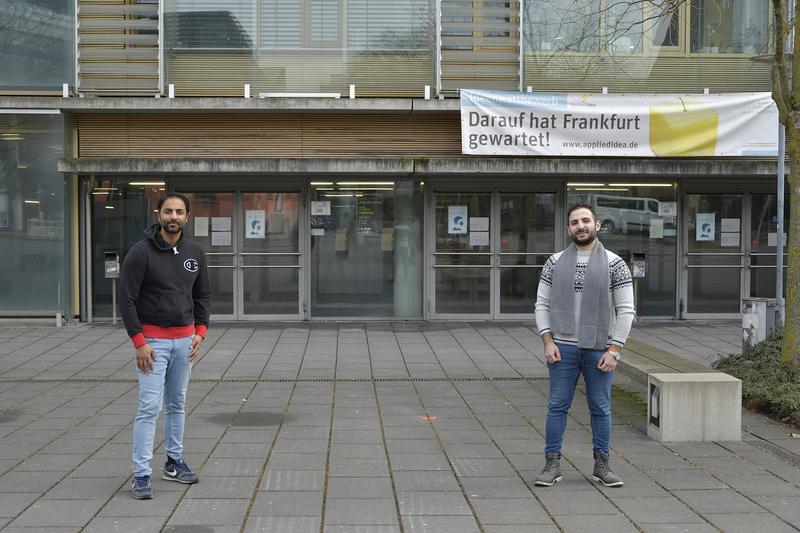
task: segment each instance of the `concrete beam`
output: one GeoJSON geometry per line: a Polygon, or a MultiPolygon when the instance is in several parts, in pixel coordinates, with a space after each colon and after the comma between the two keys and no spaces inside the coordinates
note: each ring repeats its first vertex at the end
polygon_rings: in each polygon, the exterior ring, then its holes
{"type": "Polygon", "coordinates": [[[244,158],[187,159],[181,158],[150,159],[138,158],[80,158],[76,159],[60,159],[58,163],[58,171],[67,173],[182,174],[190,173],[199,174],[209,173],[218,174],[306,174],[315,173],[338,174],[362,174],[409,175],[413,173],[413,161],[409,159],[338,159],[244,158]]]}
{"type": "Polygon", "coordinates": [[[137,173],[141,174],[164,173],[217,173],[240,174],[266,173],[285,174],[315,173],[370,174],[376,173],[433,176],[473,176],[482,174],[497,176],[522,177],[535,175],[553,177],[601,177],[614,176],[617,180],[639,177],[654,177],[673,179],[690,176],[701,177],[744,177],[775,176],[777,162],[765,160],[740,160],[726,159],[708,160],[541,158],[466,158],[404,158],[347,159],[331,158],[91,158],[61,159],[58,164],[58,171],[70,173],[137,173]]]}
{"type": "Polygon", "coordinates": [[[627,179],[637,176],[650,177],[676,178],[688,176],[705,176],[710,177],[775,175],[777,171],[776,161],[764,160],[721,159],[703,160],[686,159],[632,158],[540,158],[536,157],[522,158],[487,158],[466,157],[450,159],[435,158],[415,160],[415,173],[434,175],[463,174],[467,175],[484,174],[517,176],[528,174],[556,176],[606,177],[614,175],[616,180],[623,176],[627,179]]]}
{"type": "Polygon", "coordinates": [[[24,110],[47,109],[57,109],[67,112],[161,112],[165,111],[180,112],[303,112],[348,113],[397,113],[459,111],[459,100],[428,100],[405,98],[339,98],[252,98],[248,99],[231,97],[221,98],[155,98],[133,97],[105,98],[101,97],[89,98],[27,97],[0,96],[0,109],[17,109],[24,110]]]}

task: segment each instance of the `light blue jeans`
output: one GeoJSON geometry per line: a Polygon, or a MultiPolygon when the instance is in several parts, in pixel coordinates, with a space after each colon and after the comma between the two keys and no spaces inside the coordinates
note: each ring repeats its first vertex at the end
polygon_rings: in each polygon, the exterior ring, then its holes
{"type": "Polygon", "coordinates": [[[167,455],[175,459],[182,457],[186,394],[191,371],[190,354],[192,337],[176,339],[166,339],[146,338],[147,342],[155,352],[155,359],[149,372],[145,374],[136,368],[139,387],[139,397],[138,410],[133,427],[133,451],[132,456],[135,477],[151,475],[150,462],[152,458],[156,424],[156,420],[161,409],[164,404],[164,427],[165,449],[167,455]]]}
{"type": "Polygon", "coordinates": [[[546,429],[545,453],[560,453],[567,421],[567,414],[572,403],[579,375],[583,374],[586,387],[586,394],[590,417],[593,440],[593,451],[608,454],[612,428],[611,415],[611,391],[615,372],[604,372],[596,367],[605,350],[580,349],[573,345],[557,343],[562,360],[548,364],[550,383],[546,429]]]}

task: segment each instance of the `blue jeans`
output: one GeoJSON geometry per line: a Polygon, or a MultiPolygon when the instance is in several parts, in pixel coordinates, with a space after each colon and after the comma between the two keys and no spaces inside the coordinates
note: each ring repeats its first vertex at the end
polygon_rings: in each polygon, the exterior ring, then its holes
{"type": "Polygon", "coordinates": [[[163,339],[147,338],[146,340],[155,352],[155,359],[149,372],[145,373],[136,368],[139,387],[139,397],[138,410],[133,427],[133,451],[132,456],[135,477],[151,475],[150,461],[152,460],[156,421],[163,404],[164,408],[164,427],[165,449],[167,455],[175,459],[182,457],[186,394],[191,371],[191,364],[189,360],[192,337],[176,339],[163,339]]]}
{"type": "Polygon", "coordinates": [[[594,452],[608,453],[611,434],[611,392],[614,373],[602,371],[596,367],[605,350],[580,349],[573,345],[557,343],[561,357],[560,361],[548,364],[550,383],[546,429],[546,453],[560,453],[567,421],[567,414],[572,402],[579,374],[583,374],[586,387],[586,396],[591,419],[594,452]]]}

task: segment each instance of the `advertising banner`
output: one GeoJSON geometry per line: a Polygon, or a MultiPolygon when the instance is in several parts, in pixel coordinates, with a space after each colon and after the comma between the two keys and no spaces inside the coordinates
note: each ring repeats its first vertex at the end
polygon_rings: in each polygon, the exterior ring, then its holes
{"type": "Polygon", "coordinates": [[[460,94],[462,153],[470,155],[505,156],[580,156],[653,157],[776,156],[778,135],[777,109],[769,93],[689,94],[589,94],[567,93],[527,93],[492,91],[462,90],[460,94]]]}

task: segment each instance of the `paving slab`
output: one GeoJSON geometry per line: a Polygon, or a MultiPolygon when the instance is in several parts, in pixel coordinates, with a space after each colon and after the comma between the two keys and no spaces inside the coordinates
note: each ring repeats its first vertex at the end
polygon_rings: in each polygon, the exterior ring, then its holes
{"type": "MultiPolygon", "coordinates": [[[[155,500],[137,501],[130,496],[131,421],[136,409],[136,388],[125,331],[109,326],[0,328],[0,528],[10,531],[70,531],[161,530],[168,532],[218,533],[239,531],[363,533],[427,532],[488,533],[599,531],[764,531],[800,530],[800,443],[789,435],[797,429],[745,411],[742,442],[662,444],[645,437],[641,407],[616,399],[613,408],[613,466],[626,482],[622,488],[607,488],[591,482],[591,434],[583,384],[579,385],[568,422],[563,453],[564,481],[549,489],[532,485],[542,464],[548,383],[539,340],[531,323],[360,323],[221,325],[210,330],[207,352],[196,362],[187,402],[186,458],[202,477],[193,487],[153,479],[155,500]],[[68,523],[57,521],[69,511],[68,523]]],[[[705,365],[714,350],[738,345],[736,324],[636,324],[632,336],[676,355],[687,347],[705,365]]],[[[163,457],[161,421],[156,434],[156,470],[163,457]]]]}

